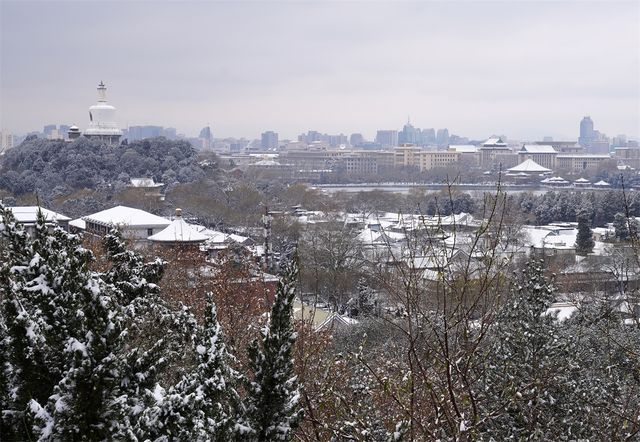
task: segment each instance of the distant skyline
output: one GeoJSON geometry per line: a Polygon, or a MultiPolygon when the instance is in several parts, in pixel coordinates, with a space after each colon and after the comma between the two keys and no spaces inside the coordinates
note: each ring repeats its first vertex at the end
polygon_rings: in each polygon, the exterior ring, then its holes
{"type": "Polygon", "coordinates": [[[107,84],[109,101],[117,108],[119,126],[155,124],[174,127],[190,136],[196,136],[202,127],[210,125],[215,136],[258,138],[263,131],[274,130],[285,140],[310,129],[333,134],[360,132],[371,141],[377,129],[400,129],[410,115],[413,126],[424,128],[449,128],[448,132],[478,140],[493,134],[504,134],[514,139],[577,139],[581,117],[591,115],[596,129],[612,137],[623,133],[632,138],[640,137],[640,1],[491,2],[269,2],[104,2],[14,1],[0,0],[0,129],[20,133],[40,129],[47,123],[77,124],[84,131],[88,122],[88,107],[96,101],[96,85],[102,80],[107,84]]]}

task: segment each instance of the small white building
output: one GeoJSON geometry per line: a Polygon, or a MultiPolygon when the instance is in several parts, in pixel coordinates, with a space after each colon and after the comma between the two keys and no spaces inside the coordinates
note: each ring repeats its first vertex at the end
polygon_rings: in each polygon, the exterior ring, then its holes
{"type": "Polygon", "coordinates": [[[148,240],[157,243],[161,243],[167,245],[194,245],[196,246],[206,241],[209,237],[198,231],[197,226],[193,226],[184,221],[181,209],[176,209],[176,213],[175,220],[169,224],[166,228],[155,234],[148,237],[148,240]]]}
{"type": "Polygon", "coordinates": [[[39,210],[44,217],[46,225],[50,228],[58,226],[68,231],[70,218],[59,213],[37,206],[16,206],[12,207],[7,207],[12,213],[16,221],[24,225],[28,233],[32,233],[34,230],[39,210]]]}
{"type": "Polygon", "coordinates": [[[120,230],[124,237],[136,240],[145,239],[161,231],[171,224],[169,220],[142,210],[123,206],[118,206],[96,213],[82,217],[87,232],[102,236],[109,232],[114,227],[120,230]]]}

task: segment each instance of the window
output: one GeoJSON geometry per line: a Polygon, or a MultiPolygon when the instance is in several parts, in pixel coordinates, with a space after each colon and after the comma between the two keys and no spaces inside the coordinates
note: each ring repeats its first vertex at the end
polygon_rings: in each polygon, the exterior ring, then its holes
{"type": "Polygon", "coordinates": [[[147,236],[149,236],[153,235],[153,230],[154,229],[150,228],[148,229],[147,230],[147,236]]]}

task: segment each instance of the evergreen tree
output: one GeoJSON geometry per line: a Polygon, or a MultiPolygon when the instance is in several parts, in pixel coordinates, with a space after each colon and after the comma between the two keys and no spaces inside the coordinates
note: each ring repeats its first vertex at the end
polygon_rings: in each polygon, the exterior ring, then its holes
{"type": "Polygon", "coordinates": [[[296,337],[293,321],[293,306],[298,270],[297,260],[294,258],[285,268],[278,284],[274,303],[272,308],[268,326],[263,329],[261,342],[254,341],[249,349],[250,364],[255,377],[247,386],[248,391],[245,404],[247,422],[250,428],[247,439],[255,441],[291,440],[295,428],[301,419],[303,411],[299,404],[300,398],[293,363],[293,347],[296,337]]]}
{"type": "Polygon", "coordinates": [[[635,241],[637,242],[640,238],[640,220],[636,218],[637,219],[629,219],[629,239],[631,239],[631,241],[635,241]]]}
{"type": "Polygon", "coordinates": [[[576,249],[576,253],[580,255],[586,255],[592,252],[595,245],[591,228],[590,217],[587,211],[583,210],[577,214],[578,230],[575,247],[576,249]]]}
{"type": "Polygon", "coordinates": [[[619,212],[615,214],[614,219],[613,226],[615,230],[615,235],[617,239],[623,241],[629,238],[629,231],[627,219],[626,214],[619,212]]]}
{"type": "Polygon", "coordinates": [[[572,417],[578,412],[572,394],[572,380],[580,369],[572,363],[572,349],[569,339],[561,333],[561,329],[555,317],[545,312],[554,300],[555,290],[551,282],[544,278],[542,261],[529,263],[512,287],[510,296],[498,316],[490,335],[490,344],[479,374],[481,381],[478,385],[478,393],[485,418],[479,426],[473,430],[476,438],[491,440],[558,440],[566,435],[583,434],[579,420],[572,417]],[[554,416],[563,416],[563,422],[554,421],[554,416]]]}
{"type": "Polygon", "coordinates": [[[374,316],[376,313],[376,306],[377,304],[375,290],[374,292],[363,277],[358,280],[357,291],[357,295],[356,299],[350,299],[347,304],[347,308],[355,309],[355,316],[368,317],[374,316]]]}
{"type": "Polygon", "coordinates": [[[227,352],[221,327],[217,319],[216,307],[213,302],[212,295],[208,294],[204,326],[196,349],[198,365],[194,377],[184,389],[193,390],[195,386],[196,398],[200,400],[196,427],[198,440],[212,440],[227,441],[233,439],[237,432],[241,432],[247,427],[241,423],[240,398],[236,390],[236,384],[239,379],[239,374],[232,369],[230,363],[231,357],[227,352]]]}
{"type": "Polygon", "coordinates": [[[53,387],[62,377],[66,360],[64,350],[68,340],[76,328],[78,313],[69,307],[75,297],[79,274],[83,272],[91,258],[90,253],[80,247],[78,238],[57,228],[50,233],[41,212],[38,215],[34,232],[30,237],[21,224],[17,223],[10,212],[0,207],[2,218],[1,238],[0,283],[1,313],[5,327],[4,347],[5,353],[5,367],[3,383],[8,381],[13,389],[13,394],[4,400],[4,425],[8,425],[16,438],[32,439],[32,423],[29,411],[31,401],[45,403],[53,391],[53,387]]]}
{"type": "Polygon", "coordinates": [[[143,257],[134,251],[128,250],[119,232],[114,229],[103,238],[103,246],[111,263],[111,268],[102,276],[105,282],[113,284],[119,289],[118,293],[124,297],[119,301],[125,306],[136,299],[143,299],[148,296],[159,294],[157,283],[162,279],[164,264],[161,259],[157,259],[150,263],[145,263],[143,257]]]}
{"type": "Polygon", "coordinates": [[[205,323],[194,340],[197,365],[193,372],[183,377],[178,384],[166,391],[158,385],[150,393],[156,403],[145,411],[141,423],[141,432],[145,437],[160,440],[227,441],[234,440],[249,429],[242,422],[239,395],[235,388],[239,375],[231,368],[230,361],[231,357],[227,352],[221,327],[217,319],[216,307],[209,293],[205,314],[205,323]]]}
{"type": "Polygon", "coordinates": [[[89,270],[93,255],[81,246],[80,238],[57,228],[50,232],[41,213],[31,235],[0,205],[0,297],[2,301],[0,312],[0,402],[2,408],[2,433],[4,437],[20,440],[133,440],[136,421],[149,398],[143,392],[157,383],[157,374],[174,354],[182,351],[180,337],[195,327],[193,316],[187,312],[172,313],[158,296],[157,282],[163,272],[160,261],[146,264],[139,255],[126,251],[120,237],[108,235],[104,243],[113,262],[111,270],[104,275],[89,270]]]}

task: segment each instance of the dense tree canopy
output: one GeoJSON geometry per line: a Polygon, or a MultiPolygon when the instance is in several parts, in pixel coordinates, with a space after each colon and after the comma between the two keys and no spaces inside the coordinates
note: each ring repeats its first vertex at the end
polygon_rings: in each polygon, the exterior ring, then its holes
{"type": "Polygon", "coordinates": [[[244,440],[249,441],[290,440],[302,414],[297,383],[293,370],[292,349],[296,339],[293,329],[292,314],[296,275],[295,268],[282,276],[263,341],[251,347],[253,370],[247,382],[252,396],[242,399],[235,388],[241,376],[231,367],[235,360],[227,351],[213,300],[208,298],[204,324],[198,325],[189,310],[181,306],[173,307],[160,295],[159,285],[163,272],[163,262],[157,259],[148,263],[139,253],[127,250],[118,232],[106,234],[103,244],[109,268],[103,272],[91,270],[94,254],[83,247],[80,238],[56,227],[51,232],[40,214],[32,235],[0,204],[0,434],[8,440],[70,441],[143,440],[244,440]]]}
{"type": "Polygon", "coordinates": [[[183,183],[195,181],[203,177],[204,173],[197,161],[197,153],[187,141],[173,141],[162,138],[145,139],[118,146],[111,146],[82,137],[70,143],[56,140],[30,139],[0,157],[0,187],[8,190],[17,195],[35,192],[47,197],[67,194],[74,190],[86,188],[93,189],[104,186],[115,186],[127,184],[131,177],[151,177],[158,182],[170,184],[177,182],[183,183]]]}

